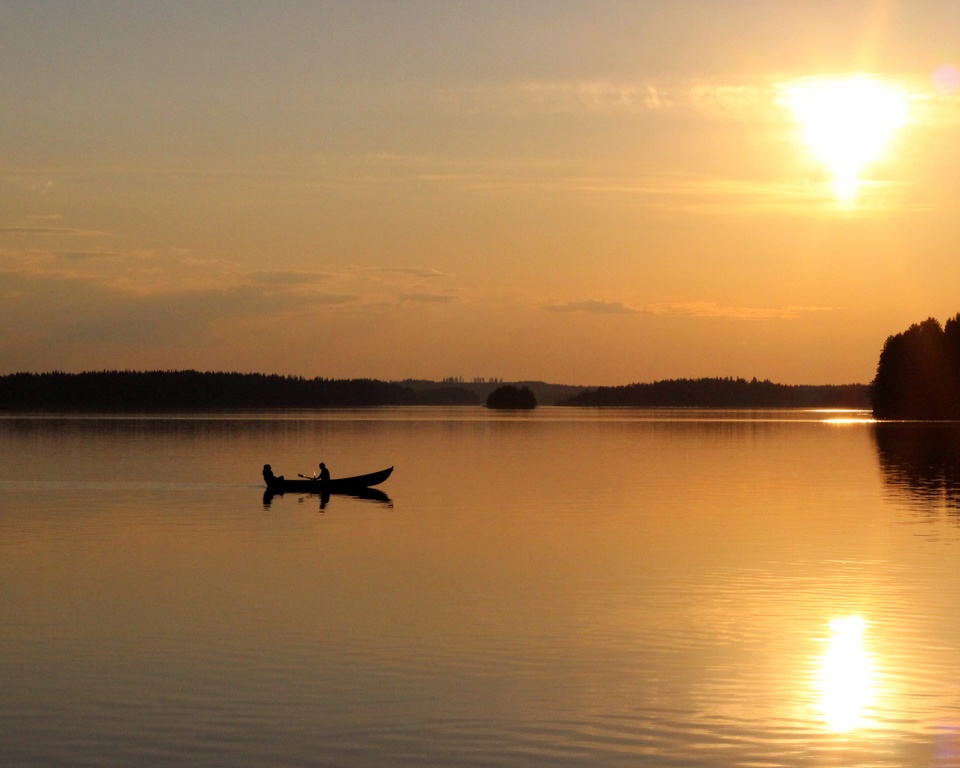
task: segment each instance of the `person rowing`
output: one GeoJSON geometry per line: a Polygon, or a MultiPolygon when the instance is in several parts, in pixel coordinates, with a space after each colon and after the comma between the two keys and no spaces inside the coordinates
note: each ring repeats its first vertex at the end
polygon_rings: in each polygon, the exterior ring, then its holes
{"type": "Polygon", "coordinates": [[[325,483],[330,481],[330,473],[324,462],[319,463],[319,474],[315,473],[314,475],[310,476],[299,474],[298,477],[317,482],[325,483]]]}

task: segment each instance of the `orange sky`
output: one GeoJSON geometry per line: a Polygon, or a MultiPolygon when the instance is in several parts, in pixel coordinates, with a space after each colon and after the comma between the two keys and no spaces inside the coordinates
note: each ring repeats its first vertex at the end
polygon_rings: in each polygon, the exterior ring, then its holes
{"type": "MultiPolygon", "coordinates": [[[[235,2],[78,2],[5,2],[0,9],[0,371],[185,368],[386,379],[484,376],[588,384],[621,384],[666,378],[733,375],[796,383],[869,382],[885,337],[931,315],[942,320],[960,311],[960,174],[960,5],[955,2],[749,2],[685,0],[634,2],[235,2]],[[898,92],[908,117],[861,169],[854,199],[839,199],[831,168],[810,144],[788,97],[796,83],[819,84],[859,75],[898,92]]],[[[870,139],[875,121],[837,117],[829,117],[870,139]]]]}

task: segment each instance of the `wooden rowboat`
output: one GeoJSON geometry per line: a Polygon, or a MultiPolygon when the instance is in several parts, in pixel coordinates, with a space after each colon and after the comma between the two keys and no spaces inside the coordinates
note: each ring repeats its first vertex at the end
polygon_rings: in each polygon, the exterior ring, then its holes
{"type": "Polygon", "coordinates": [[[302,492],[326,494],[337,493],[355,493],[379,484],[385,481],[393,471],[393,466],[379,471],[351,477],[331,479],[327,481],[321,481],[317,479],[288,479],[281,477],[275,478],[267,484],[268,490],[275,493],[292,492],[302,492]]]}

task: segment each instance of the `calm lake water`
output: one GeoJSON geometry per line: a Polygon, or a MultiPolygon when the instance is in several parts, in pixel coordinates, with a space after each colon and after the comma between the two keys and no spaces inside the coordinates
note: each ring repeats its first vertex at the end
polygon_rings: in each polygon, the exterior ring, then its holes
{"type": "Polygon", "coordinates": [[[0,417],[0,766],[956,766],[960,757],[960,426],[869,423],[864,414],[808,411],[606,410],[543,408],[524,414],[497,414],[478,407],[167,417],[0,417]],[[259,472],[268,461],[279,475],[311,474],[322,459],[337,477],[396,465],[381,500],[289,494],[265,499],[259,472]]]}

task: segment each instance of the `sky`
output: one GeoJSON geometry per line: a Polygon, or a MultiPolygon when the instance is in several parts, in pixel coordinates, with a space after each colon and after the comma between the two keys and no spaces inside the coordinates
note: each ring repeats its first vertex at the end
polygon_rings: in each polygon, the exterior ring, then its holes
{"type": "Polygon", "coordinates": [[[943,321],[960,311],[960,2],[924,0],[749,0],[538,0],[286,2],[0,0],[0,372],[189,369],[346,378],[495,378],[589,385],[615,385],[675,378],[738,376],[796,384],[870,382],[885,338],[931,316],[943,321]]]}

